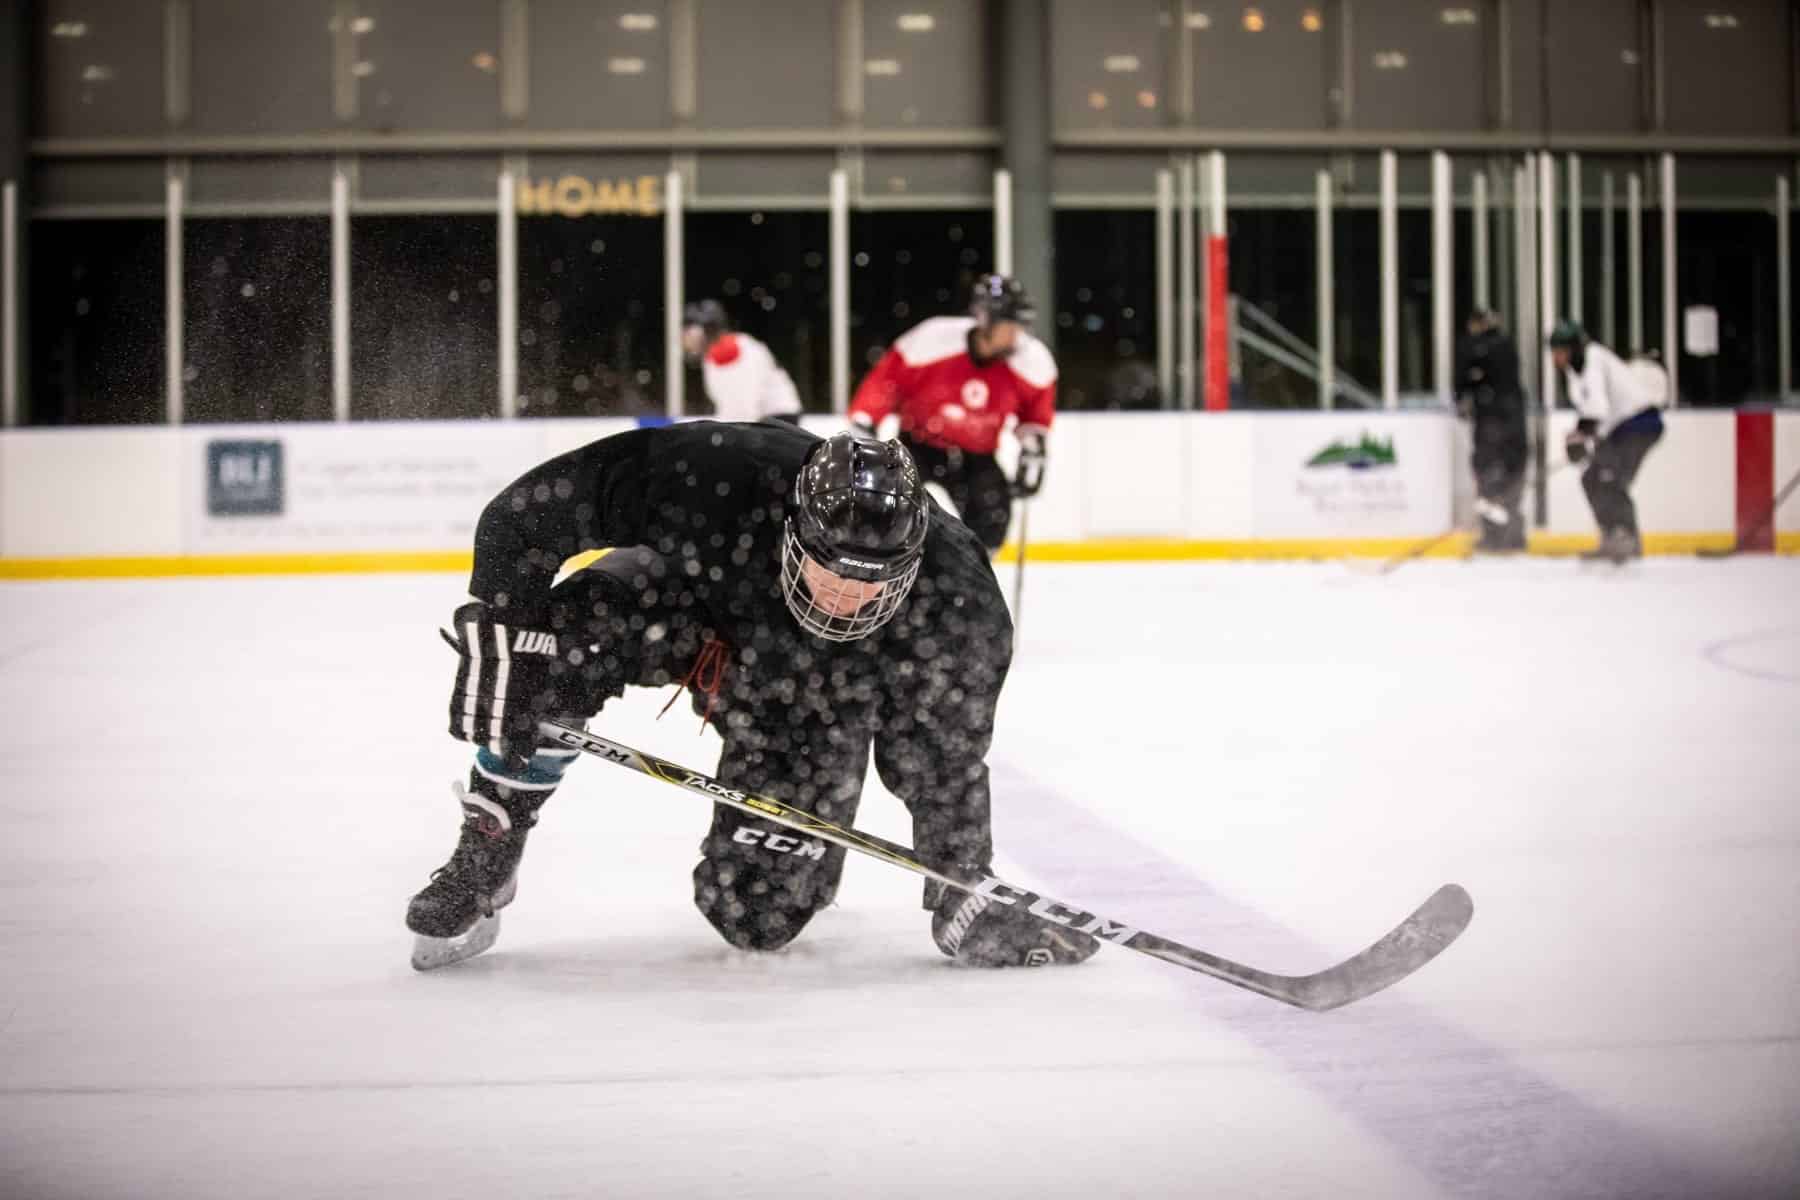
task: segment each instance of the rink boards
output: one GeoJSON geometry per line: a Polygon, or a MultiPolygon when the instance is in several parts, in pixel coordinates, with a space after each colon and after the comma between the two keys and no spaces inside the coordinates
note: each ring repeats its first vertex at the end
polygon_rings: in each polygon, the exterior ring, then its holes
{"type": "MultiPolygon", "coordinates": [[[[547,457],[638,424],[625,418],[509,422],[421,422],[16,430],[0,434],[0,576],[133,575],[283,571],[454,570],[467,567],[473,526],[485,501],[525,469],[547,457]]],[[[1393,555],[1468,519],[1467,429],[1442,412],[1381,413],[1066,414],[1056,422],[1046,485],[1030,509],[1030,553],[1043,560],[1097,561],[1393,555]]],[[[1646,462],[1634,491],[1651,553],[1728,547],[1800,467],[1800,413],[1682,411],[1666,414],[1668,433],[1646,462]]],[[[1533,532],[1532,549],[1553,554],[1591,546],[1595,530],[1575,470],[1562,470],[1547,480],[1547,524],[1533,532]]],[[[1800,494],[1777,513],[1774,541],[1785,552],[1800,550],[1800,494]]],[[[1574,414],[1558,412],[1551,422],[1552,465],[1574,414]]],[[[808,419],[818,433],[839,427],[834,417],[808,419]]],[[[1437,549],[1458,553],[1467,539],[1450,538],[1437,549]]]]}

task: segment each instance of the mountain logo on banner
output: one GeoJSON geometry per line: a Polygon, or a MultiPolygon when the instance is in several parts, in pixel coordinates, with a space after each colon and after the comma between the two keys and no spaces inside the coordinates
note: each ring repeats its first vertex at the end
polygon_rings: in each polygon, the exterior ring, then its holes
{"type": "Polygon", "coordinates": [[[1343,439],[1336,439],[1312,456],[1305,465],[1309,469],[1341,467],[1354,471],[1393,467],[1398,464],[1391,437],[1385,440],[1376,438],[1365,431],[1355,444],[1347,444],[1343,439]]]}

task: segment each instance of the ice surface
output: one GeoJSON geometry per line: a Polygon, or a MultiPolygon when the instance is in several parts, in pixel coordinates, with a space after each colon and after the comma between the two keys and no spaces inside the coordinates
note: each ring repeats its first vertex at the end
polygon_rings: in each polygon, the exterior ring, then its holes
{"type": "MultiPolygon", "coordinates": [[[[751,958],[728,950],[691,906],[688,875],[708,813],[693,797],[585,759],[544,814],[498,946],[480,959],[425,976],[409,969],[403,904],[453,845],[466,748],[442,733],[451,662],[434,631],[462,596],[461,577],[423,576],[10,584],[0,587],[0,708],[8,721],[0,849],[0,1197],[581,1196],[1788,1196],[1800,1180],[1800,562],[1656,560],[1616,571],[1560,562],[1417,563],[1381,579],[1327,565],[1031,566],[1021,642],[992,758],[1001,873],[1269,970],[1312,971],[1362,948],[1446,880],[1469,887],[1478,913],[1461,943],[1394,990],[1332,1015],[1303,1014],[1114,948],[1075,970],[987,973],[951,968],[932,947],[914,879],[874,861],[853,860],[838,900],[787,953],[751,958]]],[[[608,735],[710,770],[718,748],[683,705],[655,723],[660,696],[635,695],[603,717],[608,735]]],[[[910,841],[898,803],[872,789],[858,824],[910,841]]]]}

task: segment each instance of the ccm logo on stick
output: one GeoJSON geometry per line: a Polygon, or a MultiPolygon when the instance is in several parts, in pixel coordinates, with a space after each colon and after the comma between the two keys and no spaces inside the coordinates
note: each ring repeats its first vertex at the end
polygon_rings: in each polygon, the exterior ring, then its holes
{"type": "Polygon", "coordinates": [[[732,840],[738,844],[759,845],[774,852],[792,854],[805,858],[820,860],[824,858],[826,848],[824,843],[797,838],[790,835],[741,826],[734,832],[732,840]]]}
{"type": "Polygon", "coordinates": [[[983,878],[972,890],[997,903],[1009,906],[1023,906],[1033,915],[1050,922],[1117,943],[1125,943],[1139,931],[1135,928],[1111,922],[1101,917],[1064,905],[1057,901],[1016,888],[990,876],[983,878]]]}
{"type": "Polygon", "coordinates": [[[615,763],[628,766],[634,765],[631,756],[623,750],[612,745],[604,743],[580,731],[562,729],[558,728],[551,735],[555,740],[573,749],[584,750],[597,754],[615,763]]]}

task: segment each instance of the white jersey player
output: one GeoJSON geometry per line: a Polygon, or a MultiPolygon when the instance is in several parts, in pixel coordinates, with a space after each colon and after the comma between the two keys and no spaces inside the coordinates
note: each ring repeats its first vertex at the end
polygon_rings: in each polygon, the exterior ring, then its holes
{"type": "Polygon", "coordinates": [[[1554,362],[1565,375],[1570,399],[1579,414],[1578,424],[1567,440],[1567,454],[1572,463],[1592,459],[1583,476],[1583,485],[1602,537],[1596,556],[1619,562],[1641,555],[1641,540],[1635,507],[1628,491],[1646,455],[1664,433],[1659,408],[1667,393],[1666,377],[1657,364],[1644,360],[1628,365],[1607,347],[1590,339],[1579,325],[1566,321],[1557,323],[1548,340],[1554,362]]]}
{"type": "Polygon", "coordinates": [[[802,406],[793,380],[764,343],[745,333],[732,330],[724,309],[717,301],[704,300],[685,306],[682,339],[687,359],[700,362],[706,393],[719,420],[745,422],[771,418],[797,423],[802,406]]]}

